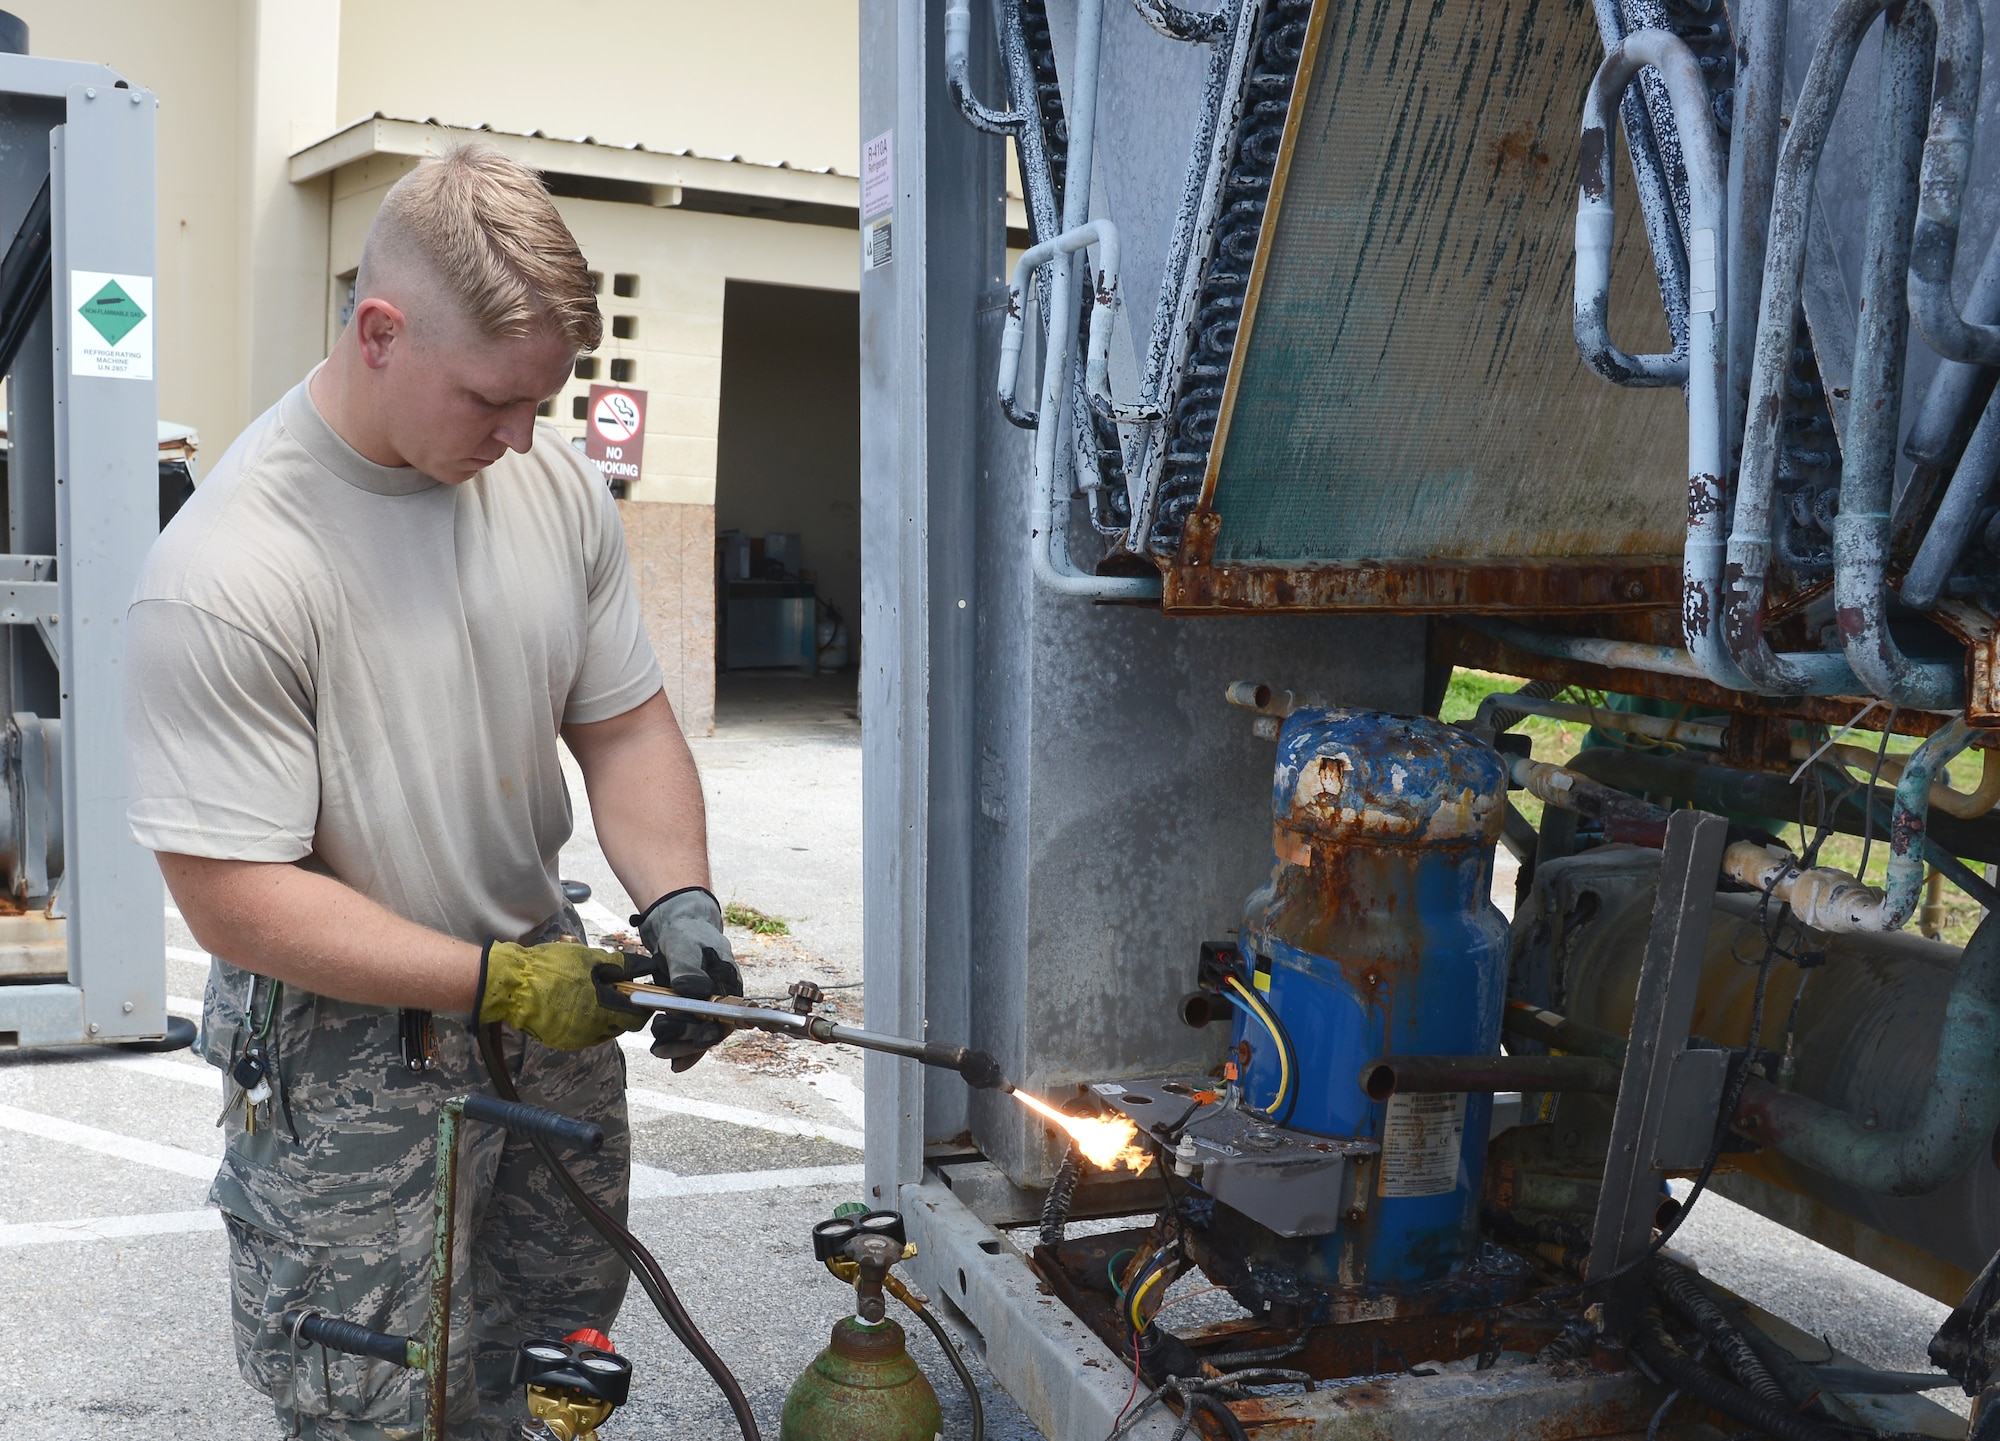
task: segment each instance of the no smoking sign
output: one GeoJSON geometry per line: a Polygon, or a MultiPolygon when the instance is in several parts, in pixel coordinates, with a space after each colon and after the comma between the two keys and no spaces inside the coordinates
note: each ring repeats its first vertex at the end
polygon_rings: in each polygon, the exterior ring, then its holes
{"type": "Polygon", "coordinates": [[[609,480],[637,481],[641,475],[646,391],[600,384],[590,387],[584,453],[609,480]]]}

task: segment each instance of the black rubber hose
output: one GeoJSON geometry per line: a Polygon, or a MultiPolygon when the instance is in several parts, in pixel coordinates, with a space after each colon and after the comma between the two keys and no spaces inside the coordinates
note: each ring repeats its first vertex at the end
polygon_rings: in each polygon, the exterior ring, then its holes
{"type": "Polygon", "coordinates": [[[1186,1394],[1186,1404],[1189,1415],[1206,1414],[1217,1420],[1228,1441],[1249,1441],[1247,1433],[1241,1422],[1223,1402],[1205,1392],[1197,1391],[1186,1394]]]}
{"type": "Polygon", "coordinates": [[[1771,1404],[1690,1358],[1667,1334],[1658,1311],[1650,1309],[1642,1313],[1633,1340],[1640,1358],[1670,1385],[1681,1389],[1716,1410],[1759,1431],[1776,1441],[1850,1441],[1846,1433],[1812,1422],[1785,1407],[1771,1404]]]}
{"type": "Polygon", "coordinates": [[[983,1405],[976,1381],[942,1324],[928,1309],[911,1298],[899,1294],[898,1299],[919,1318],[930,1331],[955,1373],[966,1395],[971,1417],[971,1441],[985,1441],[983,1405]]]}
{"type": "Polygon", "coordinates": [[[293,1333],[299,1346],[315,1344],[337,1351],[374,1358],[405,1367],[410,1365],[411,1338],[377,1332],[339,1318],[318,1314],[288,1313],[279,1319],[281,1327],[293,1333]]]}
{"type": "Polygon", "coordinates": [[[1687,1270],[1668,1259],[1656,1256],[1649,1264],[1645,1275],[1655,1291],[1689,1322],[1706,1335],[1729,1370],[1747,1391],[1776,1407],[1792,1408],[1796,1403],[1780,1385],[1755,1350],[1687,1270]]]}
{"type": "Polygon", "coordinates": [[[1066,1152],[1046,1196],[1040,1220],[1039,1240],[1042,1245],[1051,1248],[1061,1245],[1065,1239],[1067,1219],[1081,1171],[1079,1154],[1072,1144],[1066,1152]]]}
{"type": "MultiPolygon", "coordinates": [[[[531,1134],[529,1141],[564,1193],[596,1233],[621,1257],[682,1345],[710,1375],[727,1400],[744,1441],[762,1441],[759,1429],[743,1388],[688,1315],[656,1260],[630,1232],[586,1193],[545,1141],[531,1134]]],[[[504,1101],[521,1102],[501,1052],[498,1023],[476,1029],[481,1056],[496,1091],[504,1101]]]]}
{"type": "Polygon", "coordinates": [[[473,1094],[466,1097],[465,1115],[471,1119],[500,1126],[522,1136],[555,1142],[593,1152],[600,1150],[604,1142],[602,1128],[592,1123],[578,1121],[545,1108],[473,1094]]]}

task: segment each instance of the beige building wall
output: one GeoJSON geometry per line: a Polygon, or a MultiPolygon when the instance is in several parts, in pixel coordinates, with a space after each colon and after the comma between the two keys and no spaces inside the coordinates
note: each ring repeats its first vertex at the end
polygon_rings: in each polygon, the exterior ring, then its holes
{"type": "MultiPolygon", "coordinates": [[[[613,360],[630,363],[630,384],[648,393],[642,475],[622,507],[648,626],[667,677],[668,695],[689,731],[705,733],[713,727],[715,490],[726,284],[733,279],[852,292],[858,285],[857,237],[845,228],[564,197],[557,204],[600,282],[599,302],[606,319],[605,341],[550,407],[549,421],[567,438],[581,438],[585,423],[580,412],[593,379],[608,383],[613,360]],[[616,295],[622,277],[633,294],[616,295]]],[[[418,162],[412,157],[376,154],[332,174],[326,305],[329,326],[339,314],[368,229],[387,189],[418,162]]]]}
{"type": "Polygon", "coordinates": [[[30,26],[30,49],[39,55],[101,62],[158,95],[158,374],[161,416],[195,426],[210,459],[323,354],[322,292],[326,241],[326,187],[292,186],[285,177],[288,156],[335,125],[340,0],[5,0],[30,26]]]}
{"type": "Polygon", "coordinates": [[[794,166],[858,174],[859,12],[855,0],[705,0],[574,0],[554,6],[544,0],[346,0],[342,13],[339,110],[341,124],[371,113],[578,138],[794,166]]]}
{"type": "MultiPolygon", "coordinates": [[[[753,7],[678,0],[582,0],[563,6],[494,0],[3,0],[29,24],[34,53],[102,62],[158,94],[158,368],[161,416],[196,426],[207,462],[325,354],[337,332],[344,287],[382,193],[416,160],[362,146],[351,161],[301,170],[297,157],[372,114],[607,143],[546,148],[529,162],[556,172],[566,155],[585,157],[584,176],[662,164],[665,153],[691,155],[646,204],[564,198],[559,203],[603,284],[606,316],[629,316],[630,338],[607,337],[598,368],[626,359],[649,398],[644,469],[624,509],[643,598],[683,724],[706,731],[713,716],[713,536],[724,285],[731,279],[855,290],[859,252],[853,228],[795,219],[851,216],[857,188],[858,8],[854,0],[769,0],[753,7]],[[734,175],[752,200],[721,207],[791,212],[786,221],[665,206],[683,185],[731,190],[734,175]],[[635,296],[612,295],[617,274],[640,277],[635,296]]],[[[572,407],[589,382],[576,379],[549,416],[566,436],[582,433],[572,407]]]]}

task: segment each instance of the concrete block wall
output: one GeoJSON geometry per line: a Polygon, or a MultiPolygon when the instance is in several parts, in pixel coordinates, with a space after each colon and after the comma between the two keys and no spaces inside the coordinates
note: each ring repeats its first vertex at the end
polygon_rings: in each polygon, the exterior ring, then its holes
{"type": "Polygon", "coordinates": [[[714,510],[712,506],[626,500],[619,503],[635,580],[649,635],[664,674],[666,694],[685,733],[707,735],[714,730],[715,662],[714,510]]]}

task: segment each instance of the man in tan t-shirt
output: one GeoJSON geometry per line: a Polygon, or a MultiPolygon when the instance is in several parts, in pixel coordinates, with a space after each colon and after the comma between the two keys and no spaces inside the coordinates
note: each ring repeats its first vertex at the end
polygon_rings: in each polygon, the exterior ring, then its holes
{"type": "MultiPolygon", "coordinates": [[[[393,1335],[422,1332],[430,1266],[430,1179],[438,1105],[451,1094],[493,1089],[476,1038],[487,1027],[523,1099],[601,1124],[607,1145],[575,1166],[585,1190],[622,1217],[630,1168],[619,1035],[642,1018],[600,1008],[590,970],[617,957],[588,947],[562,898],[555,864],[572,826],[557,739],[577,757],[606,859],[633,900],[659,975],[685,994],[741,994],[709,879],[701,788],[638,612],[616,506],[595,470],[534,414],[602,333],[587,267],[534,174],[488,149],[467,146],[424,164],[390,190],[365,245],[352,318],[327,361],[240,436],[153,549],[128,618],[131,821],[212,963],[199,1044],[229,1090],[227,1150],[211,1196],[227,1221],[239,1364],[295,1436],[415,1438],[424,1402],[414,1374],[383,1362],[293,1345],[278,1318],[308,1308],[393,1335]]],[[[465,1145],[456,1293],[467,1300],[451,1353],[452,1436],[517,1437],[526,1415],[509,1375],[521,1339],[610,1326],[625,1290],[624,1268],[563,1198],[526,1144],[471,1126],[465,1145]]],[[[719,1029],[668,1025],[654,1048],[684,1067],[721,1036],[719,1029]]]]}

